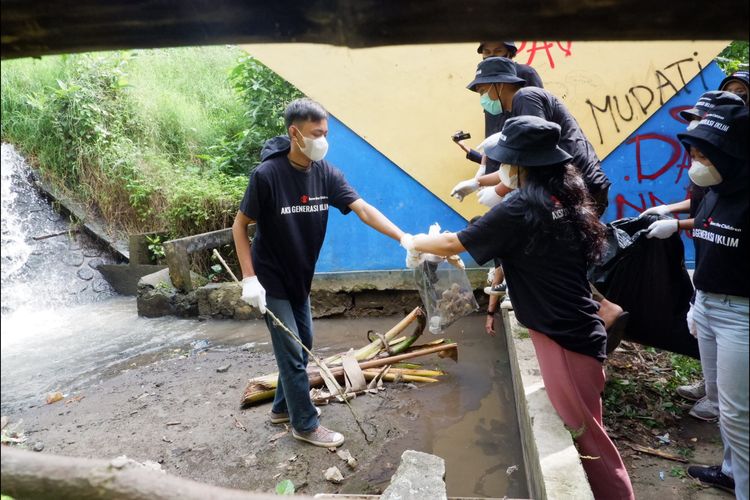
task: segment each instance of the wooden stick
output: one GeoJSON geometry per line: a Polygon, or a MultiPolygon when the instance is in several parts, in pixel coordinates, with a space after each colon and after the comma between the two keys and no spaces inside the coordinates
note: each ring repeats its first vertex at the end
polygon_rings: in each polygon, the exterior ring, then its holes
{"type": "Polygon", "coordinates": [[[662,451],[632,443],[627,443],[625,444],[634,450],[639,452],[644,453],[662,458],[679,462],[684,463],[688,463],[689,461],[682,457],[675,455],[663,452],[662,451]]]}
{"type": "Polygon", "coordinates": [[[36,236],[31,238],[36,241],[37,241],[50,238],[68,234],[80,232],[79,231],[78,229],[69,229],[69,230],[53,233],[41,236],[36,236]]]}

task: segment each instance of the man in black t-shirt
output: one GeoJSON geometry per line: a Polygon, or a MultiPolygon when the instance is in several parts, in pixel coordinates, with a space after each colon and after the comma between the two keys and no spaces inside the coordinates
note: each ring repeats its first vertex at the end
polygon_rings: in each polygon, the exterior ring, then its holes
{"type": "MultiPolygon", "coordinates": [[[[309,296],[316,262],[325,237],[329,207],[334,207],[344,214],[354,211],[365,224],[399,242],[404,233],[380,212],[363,200],[347,182],[340,171],[323,159],[328,149],[326,138],[328,131],[327,113],[321,105],[309,99],[297,99],[289,104],[284,113],[287,135],[268,140],[261,153],[262,162],[253,173],[232,228],[235,245],[242,272],[242,299],[264,314],[267,308],[293,332],[308,349],[312,349],[313,333],[309,296]],[[247,224],[256,222],[256,232],[251,244],[248,239],[247,224]]],[[[338,447],[344,442],[344,436],[319,425],[319,412],[310,401],[306,352],[266,315],[279,372],[279,378],[270,418],[274,424],[291,421],[294,438],[322,447],[338,447]]]]}

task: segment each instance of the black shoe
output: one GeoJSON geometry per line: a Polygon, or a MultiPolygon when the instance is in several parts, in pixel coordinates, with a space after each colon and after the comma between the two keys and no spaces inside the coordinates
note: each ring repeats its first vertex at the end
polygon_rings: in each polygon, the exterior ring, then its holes
{"type": "Polygon", "coordinates": [[[721,466],[690,466],[687,470],[688,476],[699,481],[703,484],[716,487],[734,494],[735,484],[734,479],[726,475],[721,470],[721,466]]]}
{"type": "Polygon", "coordinates": [[[622,312],[614,321],[606,332],[607,333],[606,354],[612,353],[619,345],[625,336],[627,323],[629,316],[629,312],[622,312]]]}

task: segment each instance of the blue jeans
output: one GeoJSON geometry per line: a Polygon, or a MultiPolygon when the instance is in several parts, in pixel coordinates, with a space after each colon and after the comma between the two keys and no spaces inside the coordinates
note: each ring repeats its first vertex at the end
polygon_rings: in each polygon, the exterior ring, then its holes
{"type": "MultiPolygon", "coordinates": [[[[290,338],[289,334],[276,325],[267,314],[265,320],[271,334],[273,348],[279,371],[278,382],[272,409],[274,413],[289,413],[292,427],[299,432],[309,432],[316,429],[319,424],[317,412],[311,401],[309,393],[310,389],[307,371],[308,355],[297,342],[290,338]]],[[[303,304],[295,305],[286,300],[266,296],[267,308],[293,332],[308,349],[312,350],[313,332],[309,297],[303,304]]]]}
{"type": "Polygon", "coordinates": [[[697,290],[694,308],[694,318],[697,329],[701,362],[707,386],[707,392],[715,390],[718,394],[721,433],[724,446],[724,461],[721,468],[725,474],[734,478],[736,499],[747,500],[749,484],[748,458],[749,442],[748,432],[750,399],[748,378],[749,328],[749,298],[711,293],[697,290]],[[709,387],[715,379],[715,387],[709,387]]]}

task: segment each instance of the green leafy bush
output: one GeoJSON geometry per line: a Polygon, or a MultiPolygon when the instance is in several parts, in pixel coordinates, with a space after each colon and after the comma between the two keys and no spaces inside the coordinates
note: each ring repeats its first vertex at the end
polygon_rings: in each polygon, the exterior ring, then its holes
{"type": "Polygon", "coordinates": [[[236,213],[250,173],[259,161],[259,151],[265,139],[283,132],[282,112],[288,101],[302,94],[272,71],[234,46],[199,48],[160,49],[44,57],[36,60],[16,60],[2,63],[2,139],[15,144],[49,181],[86,204],[114,227],[131,232],[159,232],[174,238],[228,227],[236,213]]]}

